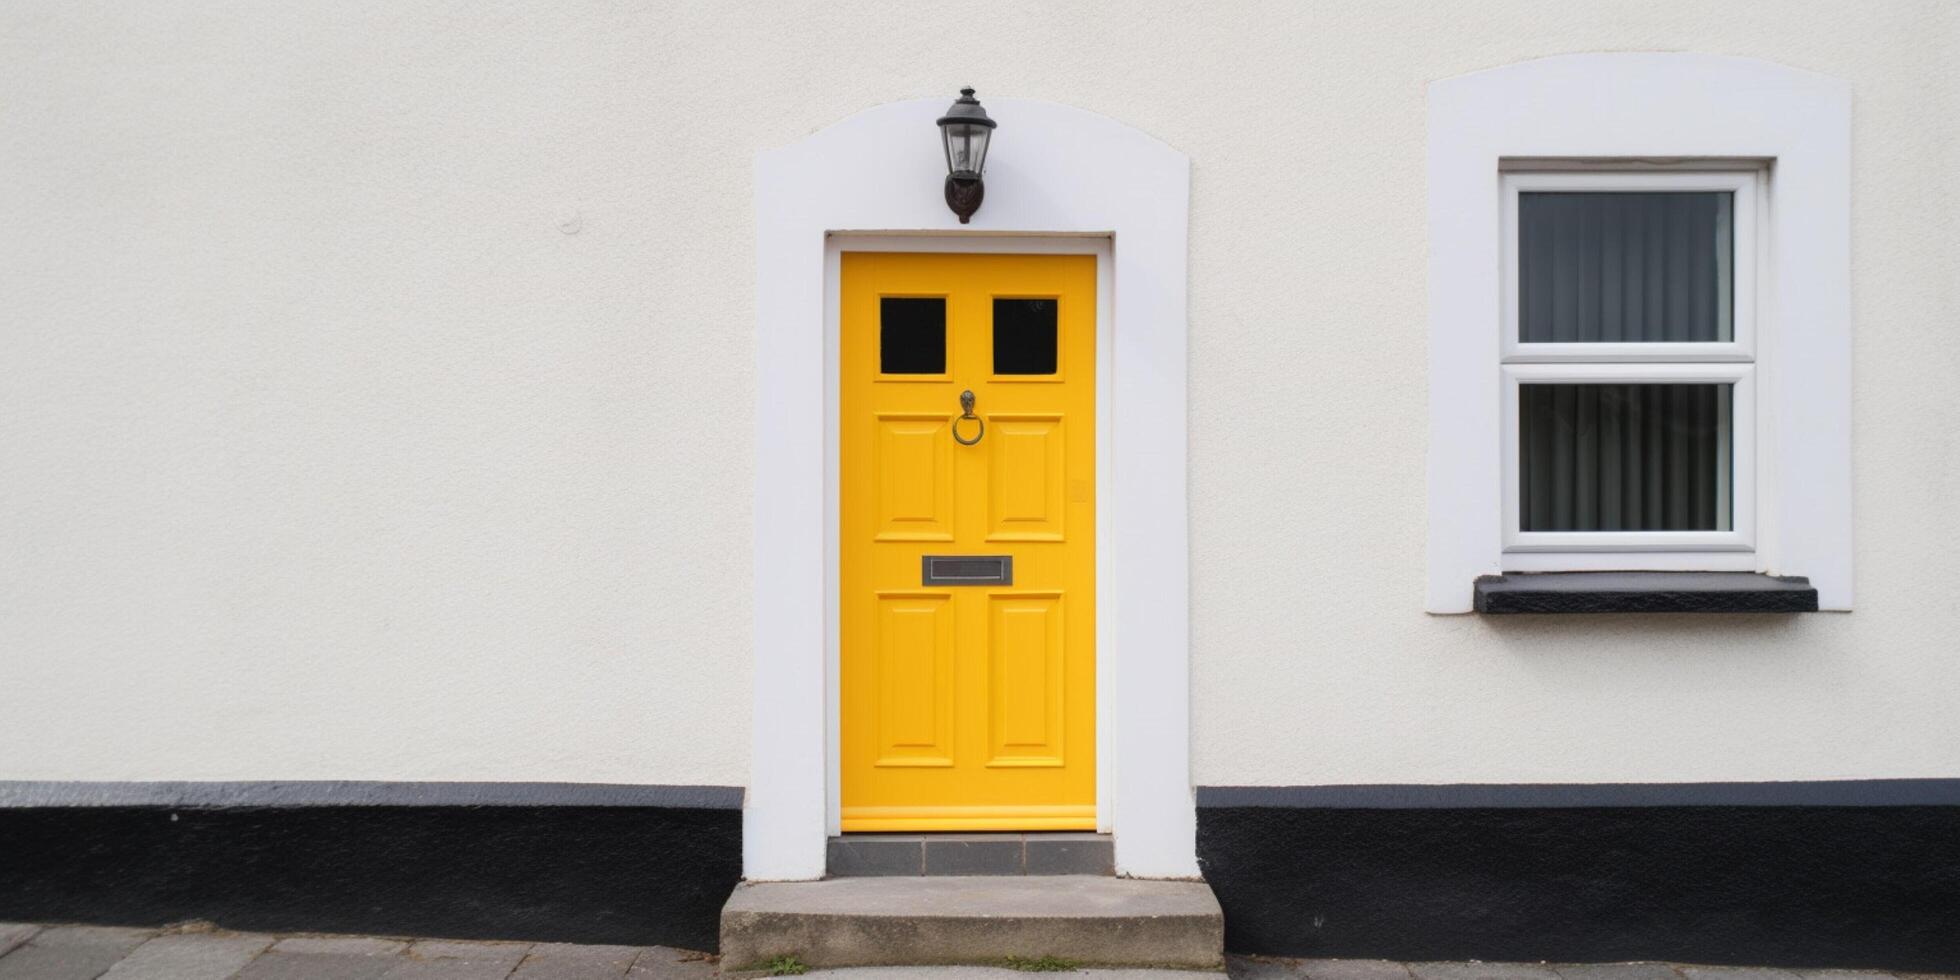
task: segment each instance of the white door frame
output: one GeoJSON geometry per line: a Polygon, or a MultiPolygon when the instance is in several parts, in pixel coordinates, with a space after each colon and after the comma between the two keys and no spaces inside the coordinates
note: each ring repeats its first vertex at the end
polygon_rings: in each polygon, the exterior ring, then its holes
{"type": "Polygon", "coordinates": [[[807,880],[824,874],[825,838],[837,821],[837,266],[842,250],[1043,251],[1098,253],[1098,821],[1115,835],[1118,873],[1146,877],[1196,877],[1195,813],[1189,767],[1188,556],[1186,482],[1186,243],[1189,167],[1184,155],[1134,129],[1079,109],[1028,100],[986,99],[1000,126],[989,160],[987,202],[963,228],[940,198],[945,168],[934,121],[948,99],[930,99],[879,106],[757,159],[758,290],[754,739],[744,823],[744,871],[748,879],[807,880]]]}

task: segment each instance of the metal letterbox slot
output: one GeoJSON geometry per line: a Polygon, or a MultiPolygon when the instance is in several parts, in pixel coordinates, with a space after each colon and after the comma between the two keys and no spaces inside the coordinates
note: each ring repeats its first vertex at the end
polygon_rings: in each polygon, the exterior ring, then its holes
{"type": "Polygon", "coordinates": [[[925,555],[922,559],[922,585],[1013,585],[1012,555],[925,555]]]}

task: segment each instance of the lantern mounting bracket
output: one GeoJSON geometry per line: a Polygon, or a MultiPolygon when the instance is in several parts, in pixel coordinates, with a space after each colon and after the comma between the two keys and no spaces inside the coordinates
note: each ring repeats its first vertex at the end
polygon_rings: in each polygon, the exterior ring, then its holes
{"type": "Polygon", "coordinates": [[[947,175],[944,186],[945,200],[950,209],[958,216],[961,224],[967,224],[983,202],[985,190],[983,181],[979,176],[947,175]]]}

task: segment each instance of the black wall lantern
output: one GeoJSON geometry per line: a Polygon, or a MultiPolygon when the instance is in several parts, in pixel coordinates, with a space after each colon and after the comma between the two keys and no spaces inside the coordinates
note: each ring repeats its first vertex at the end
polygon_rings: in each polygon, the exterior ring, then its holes
{"type": "Polygon", "coordinates": [[[942,135],[949,173],[944,186],[945,201],[963,225],[981,205],[984,197],[983,172],[991,135],[997,124],[986,113],[974,95],[975,89],[969,87],[961,89],[961,95],[936,122],[942,135]]]}

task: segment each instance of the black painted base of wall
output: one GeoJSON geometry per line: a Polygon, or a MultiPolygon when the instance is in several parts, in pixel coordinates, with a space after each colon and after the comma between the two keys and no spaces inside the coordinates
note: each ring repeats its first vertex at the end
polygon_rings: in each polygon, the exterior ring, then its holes
{"type": "Polygon", "coordinates": [[[375,784],[350,784],[369,788],[365,796],[310,802],[289,795],[241,794],[198,793],[185,804],[97,801],[84,805],[25,805],[0,793],[0,920],[153,925],[196,919],[239,930],[331,932],[716,948],[719,910],[741,875],[740,790],[708,787],[583,787],[558,795],[534,784],[516,792],[444,792],[441,784],[409,784],[409,791],[372,793],[375,784]]]}
{"type": "Polygon", "coordinates": [[[1951,781],[1890,781],[1885,783],[1745,784],[1680,787],[1447,787],[1201,788],[1198,818],[1200,862],[1225,911],[1228,950],[1298,956],[1588,962],[1656,959],[1704,963],[1960,971],[1960,807],[1951,781]]]}

